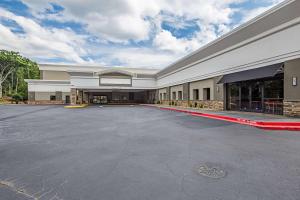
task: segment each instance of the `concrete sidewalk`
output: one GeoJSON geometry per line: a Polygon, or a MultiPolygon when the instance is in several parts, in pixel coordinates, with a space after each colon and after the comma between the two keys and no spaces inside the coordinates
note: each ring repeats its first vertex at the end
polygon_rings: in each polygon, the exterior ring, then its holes
{"type": "Polygon", "coordinates": [[[287,130],[300,131],[300,118],[291,118],[283,116],[276,115],[272,115],[256,113],[235,112],[229,111],[219,111],[203,110],[190,108],[161,105],[146,105],[144,106],[148,106],[161,109],[187,113],[196,116],[203,117],[220,120],[246,125],[252,126],[258,128],[273,130],[287,130]]]}
{"type": "Polygon", "coordinates": [[[231,117],[240,118],[245,118],[250,120],[265,121],[272,121],[276,122],[280,121],[291,122],[300,122],[300,118],[296,118],[288,117],[281,115],[275,115],[260,113],[245,112],[233,111],[217,111],[202,109],[191,108],[175,106],[171,106],[158,104],[144,104],[147,106],[152,106],[160,108],[175,108],[177,109],[189,111],[202,113],[213,114],[231,117]]]}

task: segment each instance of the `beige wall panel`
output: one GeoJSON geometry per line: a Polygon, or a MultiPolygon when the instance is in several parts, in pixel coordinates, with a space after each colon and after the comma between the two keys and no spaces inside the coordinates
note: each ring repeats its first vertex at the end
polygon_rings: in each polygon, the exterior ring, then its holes
{"type": "MultiPolygon", "coordinates": [[[[167,89],[165,88],[161,88],[163,89],[159,89],[159,99],[162,100],[166,100],[166,98],[164,98],[164,93],[167,93],[167,89]],[[162,98],[161,99],[161,97],[162,97],[162,98]]],[[[165,96],[167,96],[166,94],[165,96]]]]}
{"type": "Polygon", "coordinates": [[[43,80],[70,80],[70,77],[68,73],[67,72],[59,71],[42,71],[43,75],[42,78],[43,76],[43,80]]]}
{"type": "Polygon", "coordinates": [[[183,85],[179,85],[175,86],[172,86],[171,89],[171,98],[173,101],[173,92],[177,93],[176,94],[176,99],[174,100],[178,100],[178,95],[179,97],[178,92],[178,91],[182,91],[183,93],[183,85]]]}
{"type": "Polygon", "coordinates": [[[35,99],[36,101],[43,100],[50,100],[50,95],[54,95],[55,97],[55,92],[35,92],[35,99]]]}
{"type": "Polygon", "coordinates": [[[193,91],[194,89],[198,89],[199,91],[199,100],[203,100],[203,94],[204,96],[203,89],[206,88],[210,88],[211,101],[212,100],[214,100],[214,80],[212,79],[208,79],[204,80],[195,82],[191,82],[190,85],[190,100],[192,100],[194,99],[193,94],[194,96],[193,91]]]}
{"type": "Polygon", "coordinates": [[[62,100],[65,101],[66,100],[66,96],[70,96],[71,98],[71,93],[69,92],[63,92],[62,95],[62,100]]]}
{"type": "Polygon", "coordinates": [[[300,59],[295,59],[297,60],[292,60],[285,63],[284,70],[284,100],[287,101],[300,101],[300,59]],[[297,82],[297,84],[293,86],[293,77],[296,78],[297,82]]]}

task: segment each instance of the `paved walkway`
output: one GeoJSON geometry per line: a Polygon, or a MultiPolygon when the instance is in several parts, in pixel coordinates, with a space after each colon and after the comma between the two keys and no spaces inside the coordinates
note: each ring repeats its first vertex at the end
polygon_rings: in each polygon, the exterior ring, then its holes
{"type": "Polygon", "coordinates": [[[160,108],[174,108],[182,110],[196,112],[209,114],[220,115],[230,117],[238,118],[242,118],[250,120],[261,121],[268,121],[272,122],[272,121],[276,122],[280,121],[280,122],[284,121],[285,122],[300,122],[300,118],[296,118],[288,117],[280,115],[274,115],[258,113],[245,112],[229,111],[218,111],[208,110],[202,109],[190,108],[175,106],[162,105],[154,104],[150,104],[152,105],[147,104],[147,106],[152,106],[160,108]]]}
{"type": "Polygon", "coordinates": [[[199,117],[203,117],[218,120],[227,121],[233,123],[241,124],[251,126],[258,128],[272,130],[283,130],[296,131],[300,131],[300,120],[295,118],[288,118],[283,116],[267,115],[260,114],[244,113],[235,112],[221,111],[216,112],[216,111],[199,110],[188,108],[183,108],[175,107],[160,105],[147,105],[149,106],[161,109],[174,111],[186,113],[195,116],[199,117]]]}

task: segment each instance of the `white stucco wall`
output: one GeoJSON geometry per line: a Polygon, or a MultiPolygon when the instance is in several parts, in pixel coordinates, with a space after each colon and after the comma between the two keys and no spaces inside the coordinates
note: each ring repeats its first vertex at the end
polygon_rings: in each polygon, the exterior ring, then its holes
{"type": "MultiPolygon", "coordinates": [[[[103,87],[99,84],[99,78],[98,76],[90,77],[74,77],[72,76],[70,80],[71,82],[72,87],[85,88],[83,87],[90,88],[99,88],[103,87]]],[[[131,86],[129,86],[133,89],[144,89],[142,88],[148,89],[152,89],[156,88],[156,80],[153,78],[134,78],[134,76],[131,80],[131,86]]],[[[123,77],[119,78],[113,77],[115,78],[110,78],[104,77],[106,78],[101,78],[101,83],[106,85],[110,85],[125,84],[130,84],[130,79],[124,79],[123,77]]]]}
{"type": "Polygon", "coordinates": [[[65,92],[70,92],[70,85],[68,84],[59,84],[43,83],[33,83],[35,84],[29,83],[28,86],[28,90],[29,92],[33,91],[36,92],[54,92],[58,91],[65,92]]]}
{"type": "MultiPolygon", "coordinates": [[[[300,39],[299,35],[300,31],[300,24],[297,24],[277,32],[282,27],[278,27],[256,37],[243,42],[243,47],[242,44],[237,45],[238,48],[233,49],[225,53],[218,55],[211,55],[211,58],[207,58],[194,65],[188,66],[184,69],[159,77],[158,76],[157,84],[160,88],[168,86],[180,84],[184,82],[188,82],[200,80],[212,77],[234,72],[261,67],[300,57],[300,39]]],[[[300,21],[300,18],[296,20],[300,21]]]]}

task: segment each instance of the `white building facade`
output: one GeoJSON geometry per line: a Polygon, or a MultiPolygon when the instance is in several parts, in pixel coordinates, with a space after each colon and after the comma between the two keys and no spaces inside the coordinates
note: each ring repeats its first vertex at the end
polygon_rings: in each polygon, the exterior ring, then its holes
{"type": "Polygon", "coordinates": [[[181,106],[205,108],[217,110],[229,110],[259,112],[300,116],[300,89],[299,85],[300,71],[300,0],[287,0],[252,20],[196,51],[175,62],[162,70],[122,68],[116,68],[40,65],[41,75],[41,80],[28,80],[29,102],[36,103],[95,103],[99,102],[124,103],[128,102],[159,103],[181,106]]]}

